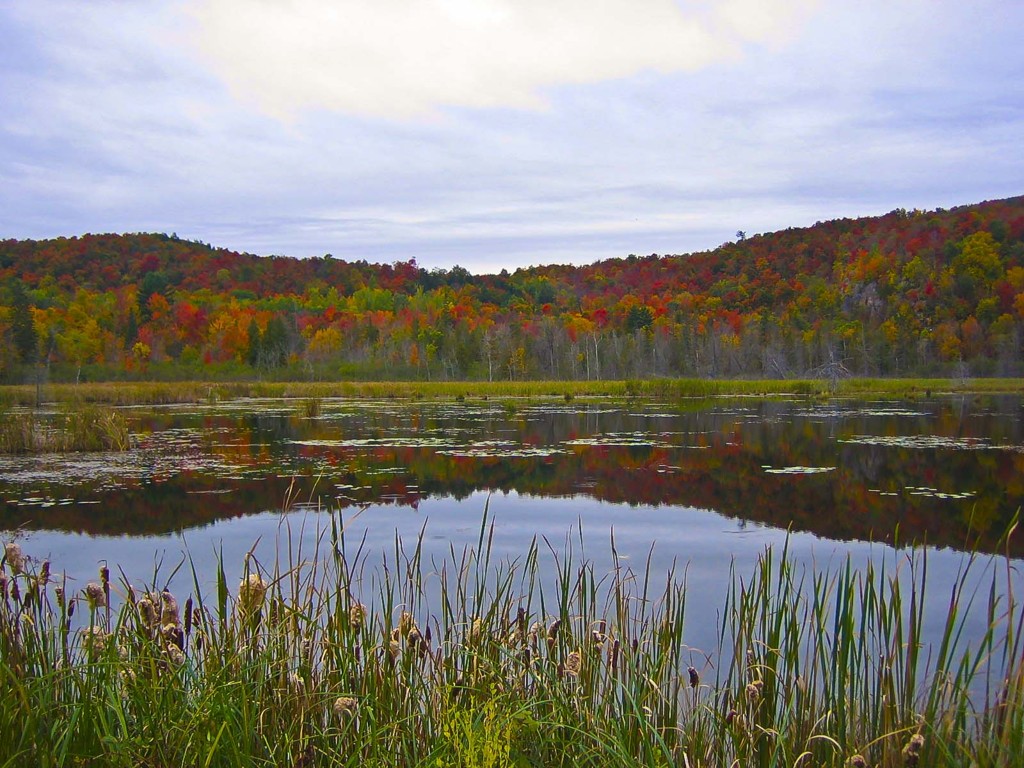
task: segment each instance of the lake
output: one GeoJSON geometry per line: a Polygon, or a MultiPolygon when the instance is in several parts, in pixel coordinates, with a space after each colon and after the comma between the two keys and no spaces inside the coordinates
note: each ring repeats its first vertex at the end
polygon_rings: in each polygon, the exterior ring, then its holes
{"type": "Polygon", "coordinates": [[[163,584],[187,554],[191,560],[174,578],[174,588],[189,589],[194,566],[203,589],[212,589],[215,560],[220,555],[234,584],[250,549],[264,565],[288,548],[306,558],[333,518],[342,522],[349,545],[392,561],[397,535],[406,548],[420,537],[426,561],[477,543],[484,515],[493,528],[492,557],[521,557],[536,536],[547,559],[563,556],[568,544],[602,573],[622,564],[660,576],[673,567],[687,585],[688,643],[698,649],[710,648],[732,569],[744,577],[765,547],[787,545],[793,556],[818,568],[886,561],[897,567],[913,544],[927,545],[931,597],[940,608],[967,549],[1008,552],[1016,581],[1024,544],[1019,534],[1005,547],[1000,539],[1024,501],[1024,400],[989,396],[888,401],[724,399],[667,402],[541,400],[461,401],[323,400],[318,417],[307,417],[301,400],[256,400],[125,409],[139,446],[127,453],[0,457],[0,540],[18,539],[24,551],[83,587],[103,561],[119,568],[134,582],[163,584]]]}

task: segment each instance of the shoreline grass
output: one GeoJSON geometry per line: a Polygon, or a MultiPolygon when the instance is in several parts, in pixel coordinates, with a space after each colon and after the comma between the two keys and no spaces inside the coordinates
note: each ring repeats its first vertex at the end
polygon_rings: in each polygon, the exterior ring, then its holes
{"type": "MultiPolygon", "coordinates": [[[[47,402],[129,405],[212,402],[242,398],[294,398],[312,401],[333,398],[455,399],[476,398],[647,398],[670,399],[740,396],[855,397],[878,396],[917,398],[951,394],[1024,394],[1024,379],[973,379],[962,381],[946,379],[882,379],[853,378],[841,380],[834,388],[828,381],[812,379],[760,380],[732,379],[660,379],[601,381],[463,381],[429,382],[397,381],[277,382],[242,381],[228,382],[128,382],[54,383],[42,387],[42,396],[47,402]]],[[[32,385],[0,385],[0,404],[25,407],[36,405],[40,392],[32,385]]]]}
{"type": "Polygon", "coordinates": [[[477,543],[435,562],[423,561],[420,540],[396,542],[372,568],[360,542],[346,542],[343,521],[335,515],[310,552],[293,551],[287,527],[274,564],[247,557],[241,584],[229,584],[221,562],[214,596],[203,596],[193,575],[193,592],[182,605],[164,586],[169,577],[157,573],[147,586],[112,582],[107,567],[83,590],[51,575],[49,562],[35,565],[13,544],[5,549],[0,626],[0,765],[435,766],[1013,766],[1024,748],[1024,613],[1013,592],[1009,560],[968,555],[952,590],[942,635],[927,645],[922,638],[928,555],[916,551],[897,570],[802,567],[783,551],[767,550],[749,570],[736,564],[731,589],[719,617],[687,617],[685,582],[674,573],[654,578],[649,563],[600,574],[571,537],[559,550],[537,540],[515,559],[491,559],[493,530],[485,515],[477,543]],[[686,621],[717,621],[719,648],[701,651],[686,646],[686,621]],[[980,638],[964,637],[966,614],[982,610],[988,629],[980,638]],[[970,587],[975,570],[986,569],[981,589],[970,587]]]}

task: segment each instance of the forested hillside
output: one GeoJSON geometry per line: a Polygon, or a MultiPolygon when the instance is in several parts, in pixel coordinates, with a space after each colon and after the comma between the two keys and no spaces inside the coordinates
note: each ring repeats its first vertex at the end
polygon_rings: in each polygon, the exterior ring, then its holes
{"type": "Polygon", "coordinates": [[[654,376],[738,376],[779,377],[846,373],[876,375],[1020,375],[1024,322],[1024,196],[946,210],[893,212],[881,217],[836,220],[765,235],[743,236],[707,253],[611,259],[583,267],[549,266],[475,277],[462,268],[426,271],[412,261],[381,265],[322,258],[257,257],[161,234],[101,235],[0,243],[0,379],[11,383],[44,373],[54,379],[143,377],[408,378],[440,379],[623,378],[654,376]]]}

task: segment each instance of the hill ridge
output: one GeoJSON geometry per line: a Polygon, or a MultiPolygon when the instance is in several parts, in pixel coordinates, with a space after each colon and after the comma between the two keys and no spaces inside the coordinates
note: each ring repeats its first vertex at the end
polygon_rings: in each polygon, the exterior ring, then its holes
{"type": "Polygon", "coordinates": [[[475,276],[462,267],[426,270],[412,260],[383,264],[319,257],[257,256],[161,233],[95,234],[39,240],[0,240],[0,378],[17,379],[25,365],[45,361],[54,376],[174,376],[186,374],[439,377],[444,378],[596,378],[660,375],[799,375],[831,365],[838,370],[875,375],[960,371],[1019,374],[1024,313],[1024,196],[929,211],[896,209],[880,216],[836,219],[738,238],[711,250],[682,254],[615,257],[583,265],[551,264],[475,276]]]}

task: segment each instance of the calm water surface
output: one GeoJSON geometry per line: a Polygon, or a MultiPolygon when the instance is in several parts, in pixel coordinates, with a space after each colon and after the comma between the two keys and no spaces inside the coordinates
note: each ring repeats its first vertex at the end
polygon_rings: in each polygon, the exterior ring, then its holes
{"type": "MultiPolygon", "coordinates": [[[[867,402],[741,399],[668,403],[640,402],[488,401],[403,403],[392,401],[325,401],[319,418],[302,417],[302,402],[282,400],[247,400],[213,405],[126,410],[140,447],[126,454],[0,458],[0,539],[18,538],[25,552],[82,583],[94,578],[100,560],[116,565],[138,584],[164,580],[188,552],[203,584],[209,586],[219,552],[233,579],[251,548],[264,563],[289,546],[307,558],[333,515],[345,522],[347,538],[374,553],[394,552],[396,533],[407,545],[422,534],[427,561],[477,541],[485,508],[494,527],[494,555],[521,557],[535,536],[562,553],[568,540],[602,571],[612,569],[611,537],[620,562],[661,574],[673,567],[688,582],[688,641],[696,647],[710,647],[733,564],[745,576],[764,547],[787,544],[796,558],[822,566],[885,560],[897,565],[912,542],[928,545],[931,596],[941,605],[967,547],[992,552],[1024,499],[1024,401],[1014,396],[867,402]]],[[[1018,570],[1024,545],[1020,535],[1010,542],[1011,566],[1018,570]]]]}

